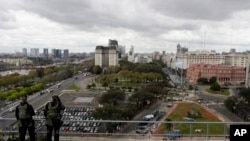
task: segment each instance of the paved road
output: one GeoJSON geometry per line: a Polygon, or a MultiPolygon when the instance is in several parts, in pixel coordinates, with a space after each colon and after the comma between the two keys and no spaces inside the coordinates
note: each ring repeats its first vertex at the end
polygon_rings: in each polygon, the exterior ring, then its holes
{"type": "MultiPolygon", "coordinates": [[[[135,117],[133,120],[138,121],[144,117],[145,116],[149,114],[151,114],[156,111],[158,111],[167,112],[168,108],[167,108],[165,103],[159,100],[157,102],[152,105],[147,109],[146,109],[140,113],[136,116],[135,117]]],[[[122,130],[122,134],[126,134],[126,136],[129,136],[129,134],[136,134],[135,130],[138,124],[139,123],[130,123],[123,129],[122,130]]],[[[148,127],[149,125],[150,129],[153,123],[151,123],[147,125],[148,127]]],[[[157,116],[152,120],[152,121],[156,120],[157,116]]],[[[159,114],[158,115],[159,117],[159,114]]]]}
{"type": "MultiPolygon", "coordinates": [[[[41,95],[36,94],[30,98],[28,98],[28,103],[30,103],[33,107],[34,109],[38,109],[49,101],[51,100],[51,95],[54,94],[60,94],[61,92],[62,91],[66,89],[71,85],[76,82],[84,82],[86,78],[87,82],[88,82],[90,78],[91,77],[77,77],[80,79],[74,79],[75,77],[74,78],[70,78],[65,80],[61,82],[61,85],[58,89],[57,84],[49,88],[54,90],[52,91],[54,92],[50,93],[46,92],[45,94],[41,95]]],[[[9,126],[14,121],[4,121],[0,120],[0,129],[5,129],[5,127],[9,126]]],[[[14,112],[9,112],[7,108],[2,114],[3,114],[7,117],[5,118],[14,118],[14,112]]],[[[15,108],[16,106],[16,105],[12,107],[15,108]]],[[[17,104],[19,104],[18,102],[17,104]]]]}
{"type": "Polygon", "coordinates": [[[199,97],[203,99],[204,103],[202,104],[206,105],[206,106],[214,111],[215,111],[215,113],[221,116],[226,120],[224,121],[233,122],[242,122],[244,121],[229,111],[224,107],[224,102],[227,98],[227,96],[215,95],[209,94],[207,93],[203,90],[201,90],[205,88],[203,87],[204,88],[200,88],[200,92],[198,94],[199,97]]]}

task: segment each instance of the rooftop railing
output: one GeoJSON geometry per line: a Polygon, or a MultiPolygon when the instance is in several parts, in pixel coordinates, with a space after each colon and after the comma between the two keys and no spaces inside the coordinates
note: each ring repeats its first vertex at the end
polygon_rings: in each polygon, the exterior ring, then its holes
{"type": "MultiPolygon", "coordinates": [[[[116,120],[64,120],[62,125],[60,129],[60,140],[71,141],[83,140],[90,141],[94,140],[109,141],[151,140],[177,140],[194,141],[199,140],[204,141],[208,140],[229,141],[229,131],[230,125],[237,124],[250,124],[250,123],[246,122],[208,122],[186,121],[138,121],[116,120]]],[[[4,126],[6,127],[1,126],[0,133],[4,139],[14,136],[18,136],[18,127],[16,123],[16,119],[12,118],[2,118],[0,121],[2,123],[11,123],[4,126]]],[[[46,134],[46,130],[45,119],[39,119],[35,119],[35,125],[37,136],[42,139],[46,134]]]]}

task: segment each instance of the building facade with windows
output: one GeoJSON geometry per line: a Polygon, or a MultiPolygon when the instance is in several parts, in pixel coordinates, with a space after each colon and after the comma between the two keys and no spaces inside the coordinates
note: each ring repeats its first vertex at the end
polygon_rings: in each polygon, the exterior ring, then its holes
{"type": "Polygon", "coordinates": [[[228,65],[233,66],[246,67],[248,58],[248,54],[246,52],[244,53],[237,53],[233,52],[233,53],[222,54],[224,57],[225,55],[225,64],[228,65]]]}
{"type": "Polygon", "coordinates": [[[49,53],[48,48],[44,48],[43,51],[43,57],[48,58],[49,57],[49,53]]]}
{"type": "Polygon", "coordinates": [[[27,57],[28,55],[27,48],[23,48],[22,51],[22,53],[23,57],[27,57]]]}
{"type": "Polygon", "coordinates": [[[111,66],[118,66],[118,49],[117,51],[118,46],[118,42],[115,40],[109,40],[109,42],[108,46],[96,46],[95,53],[95,65],[97,65],[101,67],[102,68],[108,67],[111,66]]]}
{"type": "Polygon", "coordinates": [[[134,50],[134,46],[131,46],[131,47],[128,53],[128,61],[134,63],[135,61],[135,55],[134,50]]]}
{"type": "Polygon", "coordinates": [[[201,78],[207,78],[208,80],[212,77],[216,77],[217,78],[217,82],[222,85],[227,84],[238,85],[244,83],[245,83],[246,73],[246,71],[244,67],[238,67],[226,65],[217,65],[207,64],[201,63],[203,64],[192,64],[187,70],[186,79],[191,83],[196,84],[198,79],[201,78]]]}
{"type": "Polygon", "coordinates": [[[69,57],[69,50],[68,49],[64,49],[63,52],[63,57],[64,59],[68,59],[69,57]]]}
{"type": "Polygon", "coordinates": [[[30,51],[30,57],[39,57],[39,48],[31,48],[30,51]]]}
{"type": "Polygon", "coordinates": [[[176,55],[176,62],[182,62],[183,64],[183,69],[187,69],[190,65],[195,64],[200,64],[202,63],[215,65],[220,64],[225,64],[225,56],[218,54],[214,51],[198,50],[196,51],[187,52],[184,54],[176,55]]]}

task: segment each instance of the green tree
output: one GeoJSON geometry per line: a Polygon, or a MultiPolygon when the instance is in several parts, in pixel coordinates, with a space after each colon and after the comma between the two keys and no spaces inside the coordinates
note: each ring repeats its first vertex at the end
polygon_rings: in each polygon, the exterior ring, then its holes
{"type": "Polygon", "coordinates": [[[217,80],[218,79],[214,76],[215,77],[211,77],[209,80],[209,83],[212,84],[216,82],[217,80]]]}
{"type": "Polygon", "coordinates": [[[192,85],[189,85],[188,90],[193,90],[194,89],[192,85]]]}
{"type": "Polygon", "coordinates": [[[107,86],[108,88],[108,82],[103,82],[102,86],[105,88],[105,91],[107,86]]]}
{"type": "Polygon", "coordinates": [[[239,95],[245,99],[250,106],[250,88],[246,88],[248,89],[242,89],[239,93],[239,95]]]}
{"type": "Polygon", "coordinates": [[[120,60],[119,62],[121,69],[122,70],[126,70],[131,71],[135,68],[135,64],[130,62],[126,60],[120,60]]]}
{"type": "Polygon", "coordinates": [[[199,78],[197,81],[198,84],[208,84],[208,79],[206,78],[199,78]]]}
{"type": "Polygon", "coordinates": [[[91,71],[95,74],[100,74],[102,72],[102,68],[98,65],[97,65],[93,67],[93,71],[91,71]]]}
{"type": "Polygon", "coordinates": [[[164,88],[160,87],[162,86],[157,83],[151,83],[147,85],[144,89],[146,91],[156,95],[160,95],[162,93],[162,89],[164,88]]]}
{"type": "Polygon", "coordinates": [[[149,104],[152,103],[155,98],[155,95],[153,93],[149,92],[144,89],[139,89],[141,90],[136,91],[136,93],[132,95],[129,99],[129,100],[131,103],[135,103],[137,108],[140,109],[144,107],[144,106],[149,104]]]}
{"type": "Polygon", "coordinates": [[[124,101],[125,97],[125,93],[123,91],[117,90],[111,90],[107,92],[102,95],[99,102],[102,104],[108,104],[113,103],[111,104],[115,106],[119,104],[117,103],[120,102],[124,101]]]}
{"type": "Polygon", "coordinates": [[[211,90],[216,91],[220,91],[221,87],[220,86],[217,82],[214,82],[210,87],[211,90]]]}
{"type": "Polygon", "coordinates": [[[225,107],[229,110],[232,111],[234,111],[234,106],[235,108],[237,101],[238,103],[238,98],[235,96],[230,96],[232,97],[228,97],[224,102],[225,107]]]}

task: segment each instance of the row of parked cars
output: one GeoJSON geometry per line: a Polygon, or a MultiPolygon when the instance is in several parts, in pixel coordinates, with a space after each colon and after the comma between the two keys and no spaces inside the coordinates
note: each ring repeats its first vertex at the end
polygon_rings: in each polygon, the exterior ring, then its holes
{"type": "MultiPolygon", "coordinates": [[[[65,132],[82,133],[97,133],[101,124],[102,123],[92,117],[92,113],[94,110],[94,108],[86,107],[66,107],[64,111],[62,113],[62,119],[63,123],[61,129],[60,127],[61,132],[65,132]]],[[[44,118],[44,114],[42,110],[38,110],[36,113],[36,116],[35,114],[34,119],[37,119],[36,124],[36,131],[46,131],[45,121],[44,118]]]]}
{"type": "Polygon", "coordinates": [[[62,115],[63,124],[61,128],[61,131],[65,132],[69,132],[88,133],[96,133],[99,131],[99,127],[101,124],[99,121],[92,116],[92,112],[94,111],[94,108],[86,107],[67,107],[64,111],[62,115]]]}

